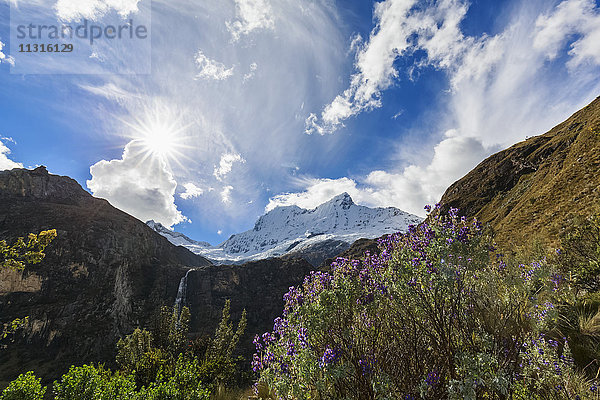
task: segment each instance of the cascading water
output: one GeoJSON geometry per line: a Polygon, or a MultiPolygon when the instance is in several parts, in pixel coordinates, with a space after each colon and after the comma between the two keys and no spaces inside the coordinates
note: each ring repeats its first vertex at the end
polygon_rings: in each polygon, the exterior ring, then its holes
{"type": "Polygon", "coordinates": [[[180,314],[183,307],[184,307],[187,300],[187,284],[188,276],[191,270],[191,269],[186,272],[184,277],[180,281],[180,282],[175,302],[174,306],[177,310],[180,314]]]}

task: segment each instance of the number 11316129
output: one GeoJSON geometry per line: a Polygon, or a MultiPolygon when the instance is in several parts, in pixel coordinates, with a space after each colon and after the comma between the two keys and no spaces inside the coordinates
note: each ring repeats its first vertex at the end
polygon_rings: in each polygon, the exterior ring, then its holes
{"type": "Polygon", "coordinates": [[[73,52],[74,49],[73,44],[39,44],[35,43],[33,44],[19,44],[19,52],[22,53],[68,53],[73,52]]]}

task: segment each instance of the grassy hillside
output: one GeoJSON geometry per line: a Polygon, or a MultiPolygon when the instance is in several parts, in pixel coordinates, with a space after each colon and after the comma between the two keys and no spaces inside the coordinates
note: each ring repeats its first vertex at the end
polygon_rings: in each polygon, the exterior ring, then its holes
{"type": "Polygon", "coordinates": [[[575,219],[589,216],[600,204],[600,97],[547,133],[526,140],[489,157],[468,174],[448,188],[441,201],[444,207],[455,207],[460,209],[461,214],[477,217],[480,221],[490,224],[496,233],[496,238],[499,243],[518,246],[525,240],[538,239],[546,245],[556,245],[561,234],[572,225],[575,219]]]}

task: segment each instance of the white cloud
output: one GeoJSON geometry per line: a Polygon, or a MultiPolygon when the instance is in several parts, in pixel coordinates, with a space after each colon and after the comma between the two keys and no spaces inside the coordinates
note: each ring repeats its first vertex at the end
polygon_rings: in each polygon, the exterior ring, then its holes
{"type": "Polygon", "coordinates": [[[536,22],[536,28],[534,46],[537,50],[544,52],[549,59],[555,59],[571,35],[579,35],[578,39],[571,43],[569,54],[572,58],[569,64],[572,67],[576,67],[587,60],[600,64],[600,11],[593,0],[565,0],[551,14],[540,16],[536,22]]]}
{"type": "Polygon", "coordinates": [[[342,178],[338,179],[307,179],[301,180],[298,184],[305,187],[305,191],[294,193],[287,193],[275,196],[270,199],[265,211],[267,212],[279,206],[286,206],[295,205],[305,209],[312,209],[325,202],[337,195],[346,192],[352,196],[355,201],[363,201],[362,192],[357,188],[357,184],[354,180],[347,178],[342,178]]]}
{"type": "Polygon", "coordinates": [[[98,86],[89,85],[85,84],[80,84],[79,87],[84,90],[95,95],[101,96],[107,99],[116,101],[122,103],[133,99],[137,99],[141,98],[141,96],[130,91],[122,86],[117,85],[114,83],[111,82],[98,86]]]}
{"type": "Polygon", "coordinates": [[[143,221],[153,220],[169,227],[187,220],[177,208],[174,202],[174,196],[177,184],[172,174],[162,159],[158,157],[146,157],[145,153],[136,148],[136,142],[131,142],[126,145],[121,158],[109,161],[103,160],[91,166],[90,171],[92,179],[87,181],[87,186],[95,196],[108,200],[114,206],[126,212],[143,221]]]}
{"type": "Polygon", "coordinates": [[[468,7],[462,0],[445,0],[438,2],[433,6],[417,9],[418,0],[386,0],[375,4],[374,11],[375,28],[371,32],[368,42],[361,45],[359,40],[353,40],[351,47],[357,49],[355,64],[356,73],[350,76],[350,86],[323,109],[320,118],[313,112],[306,120],[305,132],[308,134],[317,133],[321,134],[332,133],[341,127],[346,119],[382,106],[382,92],[389,88],[399,76],[399,72],[393,64],[398,58],[421,49],[428,53],[428,62],[442,68],[451,68],[459,56],[478,42],[471,38],[465,40],[460,30],[460,23],[466,14],[468,7]]]}
{"type": "Polygon", "coordinates": [[[245,82],[250,79],[253,78],[258,67],[257,63],[255,62],[254,62],[250,64],[250,71],[244,75],[243,80],[245,82]]]}
{"type": "Polygon", "coordinates": [[[413,165],[398,173],[392,173],[384,171],[373,171],[367,176],[358,180],[348,178],[330,179],[307,179],[299,181],[299,185],[304,187],[304,191],[296,193],[288,193],[276,196],[270,199],[266,208],[267,212],[278,206],[296,205],[302,208],[311,209],[339,194],[345,192],[349,193],[356,203],[374,207],[382,207],[393,206],[418,215],[423,215],[423,205],[432,204],[439,200],[439,195],[447,186],[447,182],[451,182],[459,178],[479,163],[489,153],[476,138],[466,138],[454,136],[456,132],[451,131],[446,133],[446,138],[435,147],[433,160],[429,165],[422,167],[413,165]]]}
{"type": "Polygon", "coordinates": [[[217,233],[218,235],[222,235],[223,231],[222,230],[218,230],[217,233]]]}
{"type": "Polygon", "coordinates": [[[219,165],[214,167],[214,172],[213,174],[217,180],[221,181],[232,171],[233,165],[235,162],[242,163],[247,162],[239,154],[233,153],[227,153],[222,155],[219,165]]]}
{"type": "Polygon", "coordinates": [[[222,203],[229,204],[231,203],[231,193],[234,188],[231,186],[226,186],[222,189],[221,194],[221,199],[222,203]]]}
{"type": "Polygon", "coordinates": [[[231,34],[233,41],[238,41],[242,35],[247,35],[256,30],[263,29],[274,29],[274,17],[269,0],[235,0],[236,8],[236,20],[226,22],[227,28],[231,34]]]}
{"type": "Polygon", "coordinates": [[[220,80],[224,80],[232,76],[234,72],[234,67],[228,68],[222,63],[211,59],[206,56],[202,51],[198,51],[195,61],[198,68],[200,72],[196,76],[197,78],[206,79],[220,80]]]}
{"type": "Polygon", "coordinates": [[[6,63],[10,64],[14,66],[14,59],[12,56],[8,56],[3,53],[3,51],[2,51],[5,45],[1,40],[0,42],[0,64],[2,63],[6,63]]]}
{"type": "MultiPolygon", "coordinates": [[[[360,113],[383,106],[382,92],[390,87],[405,71],[397,70],[394,63],[397,58],[420,50],[427,54],[413,68],[432,66],[447,74],[450,89],[436,114],[436,128],[447,133],[434,148],[433,156],[425,157],[418,163],[389,171],[375,171],[360,179],[308,182],[304,192],[275,197],[268,205],[314,203],[325,200],[320,193],[339,190],[338,185],[367,205],[393,205],[414,213],[422,213],[422,206],[439,200],[445,189],[491,153],[534,134],[543,133],[594,98],[600,88],[596,64],[600,64],[600,28],[599,11],[591,0],[568,0],[561,3],[548,15],[540,17],[538,2],[524,2],[504,30],[495,35],[465,36],[459,27],[467,11],[467,2],[458,0],[443,0],[426,7],[416,8],[413,0],[387,0],[375,5],[375,26],[367,42],[358,48],[355,65],[357,71],[350,79],[350,86],[325,107],[321,115],[311,114],[306,121],[306,133],[331,133],[342,126],[345,120],[360,113]],[[547,65],[548,59],[556,59],[566,43],[570,43],[568,73],[563,65],[547,65]]],[[[427,155],[424,149],[413,146],[413,151],[427,155]]]]}
{"type": "Polygon", "coordinates": [[[180,194],[180,197],[185,200],[200,196],[204,193],[204,190],[193,183],[187,183],[183,185],[185,189],[185,192],[180,194]]]}
{"type": "Polygon", "coordinates": [[[119,13],[121,17],[125,18],[129,15],[138,11],[138,4],[140,0],[58,0],[54,7],[59,18],[66,21],[71,21],[83,19],[95,20],[99,19],[112,10],[114,10],[119,13]]]}
{"type": "Polygon", "coordinates": [[[356,55],[355,67],[357,72],[350,77],[350,86],[325,107],[319,120],[316,114],[311,114],[306,122],[306,134],[316,133],[323,134],[333,132],[343,125],[343,121],[364,111],[368,111],[381,106],[381,91],[387,89],[398,74],[393,65],[395,59],[411,46],[408,36],[420,29],[426,29],[433,21],[419,20],[409,17],[409,13],[418,0],[387,0],[375,4],[374,15],[376,26],[373,30],[367,43],[361,47],[359,41],[353,40],[352,47],[359,49],[356,55]]]}
{"type": "Polygon", "coordinates": [[[404,110],[400,109],[397,113],[392,116],[392,119],[396,120],[397,119],[403,115],[404,114],[404,110]]]}
{"type": "Polygon", "coordinates": [[[433,159],[430,164],[423,167],[414,165],[409,166],[399,173],[380,171],[371,172],[364,181],[370,195],[370,204],[380,206],[394,206],[399,207],[406,211],[419,215],[423,215],[423,207],[427,204],[433,204],[437,202],[448,185],[457,180],[467,173],[489,154],[489,150],[485,148],[477,138],[454,137],[447,134],[446,138],[435,147],[433,159]]]}
{"type": "MultiPolygon", "coordinates": [[[[10,170],[16,168],[23,168],[23,164],[15,162],[9,158],[11,152],[9,148],[0,140],[0,170],[10,170]]],[[[3,140],[12,141],[10,138],[2,138],[3,140]]]]}

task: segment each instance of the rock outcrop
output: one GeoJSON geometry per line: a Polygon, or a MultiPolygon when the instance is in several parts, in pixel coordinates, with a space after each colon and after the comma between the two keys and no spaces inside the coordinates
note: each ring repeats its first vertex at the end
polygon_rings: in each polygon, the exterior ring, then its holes
{"type": "Polygon", "coordinates": [[[174,245],[140,221],[113,207],[105,200],[95,198],[84,190],[72,179],[49,174],[43,166],[32,171],[23,169],[0,172],[0,238],[10,242],[18,237],[48,229],[57,229],[58,237],[46,248],[46,258],[39,264],[27,267],[23,274],[4,272],[0,278],[0,323],[6,323],[16,318],[28,316],[30,322],[23,335],[16,336],[15,341],[0,351],[0,381],[10,380],[20,373],[33,370],[48,380],[63,374],[70,365],[88,362],[111,362],[114,358],[116,340],[139,326],[148,325],[160,306],[173,303],[181,277],[190,269],[211,264],[206,259],[174,245]]]}
{"type": "Polygon", "coordinates": [[[255,334],[261,334],[272,329],[274,319],[282,313],[284,304],[283,297],[290,287],[301,284],[305,276],[316,268],[302,258],[283,257],[256,261],[240,265],[216,266],[203,267],[190,271],[187,277],[185,296],[183,304],[189,307],[191,312],[191,333],[195,335],[212,335],[221,317],[221,312],[226,300],[230,298],[232,319],[238,321],[243,310],[247,310],[248,326],[246,332],[240,343],[243,354],[249,359],[254,350],[252,340],[255,334]]]}

